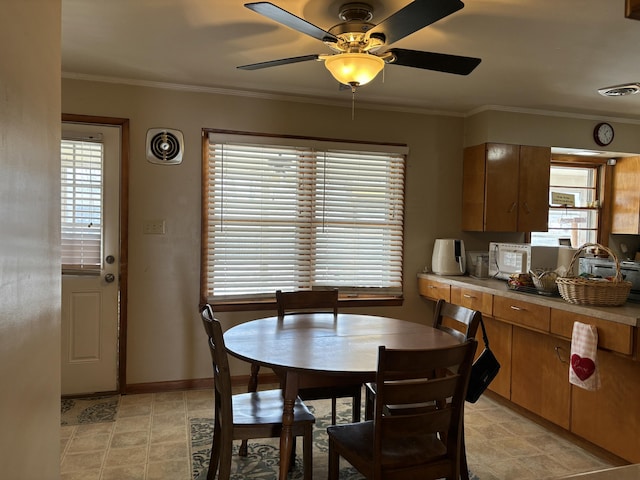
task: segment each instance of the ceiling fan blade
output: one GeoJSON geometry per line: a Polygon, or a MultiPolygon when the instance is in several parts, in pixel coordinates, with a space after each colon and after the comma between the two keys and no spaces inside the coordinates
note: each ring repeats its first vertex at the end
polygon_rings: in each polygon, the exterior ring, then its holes
{"type": "Polygon", "coordinates": [[[308,55],[275,60],[246,65],[238,66],[237,69],[250,70],[254,70],[276,66],[296,63],[313,60],[317,60],[320,56],[317,54],[311,54],[313,55],[308,55]]]}
{"type": "Polygon", "coordinates": [[[269,2],[256,2],[252,3],[246,3],[244,6],[256,12],[288,27],[322,41],[331,42],[337,42],[338,40],[336,36],[289,12],[269,2]]]}
{"type": "Polygon", "coordinates": [[[408,4],[403,8],[393,14],[368,31],[366,35],[373,37],[384,38],[385,43],[389,45],[465,7],[461,0],[415,0],[408,4]]]}
{"type": "Polygon", "coordinates": [[[401,49],[392,49],[387,52],[392,53],[395,58],[388,62],[392,64],[437,71],[461,75],[467,75],[473,71],[482,61],[478,58],[461,56],[429,52],[401,49]]]}

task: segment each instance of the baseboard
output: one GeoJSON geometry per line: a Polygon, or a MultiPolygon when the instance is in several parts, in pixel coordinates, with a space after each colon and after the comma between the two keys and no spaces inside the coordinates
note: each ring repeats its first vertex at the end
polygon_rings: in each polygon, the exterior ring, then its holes
{"type": "MultiPolygon", "coordinates": [[[[171,381],[130,384],[125,387],[125,394],[132,394],[155,393],[184,390],[188,390],[209,389],[213,388],[213,377],[208,378],[194,379],[171,381]]],[[[275,384],[279,383],[278,377],[272,373],[259,375],[259,384],[275,384]]],[[[248,385],[249,375],[233,376],[231,382],[233,387],[240,386],[244,386],[248,385]]]]}

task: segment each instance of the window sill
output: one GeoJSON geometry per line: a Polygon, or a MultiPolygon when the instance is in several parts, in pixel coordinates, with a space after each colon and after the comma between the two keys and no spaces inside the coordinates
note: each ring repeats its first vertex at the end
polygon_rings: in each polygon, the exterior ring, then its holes
{"type": "MultiPolygon", "coordinates": [[[[259,300],[246,300],[234,302],[232,301],[223,301],[217,302],[213,301],[210,303],[215,312],[250,311],[276,310],[276,304],[275,299],[269,299],[259,300]]],[[[390,306],[403,306],[403,297],[362,296],[356,297],[345,297],[339,298],[339,308],[355,307],[390,306]]]]}

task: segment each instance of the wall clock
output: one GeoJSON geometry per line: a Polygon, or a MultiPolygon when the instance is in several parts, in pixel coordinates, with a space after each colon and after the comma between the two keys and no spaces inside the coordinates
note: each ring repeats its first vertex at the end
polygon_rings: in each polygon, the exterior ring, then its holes
{"type": "Polygon", "coordinates": [[[606,146],[610,144],[613,140],[614,136],[614,131],[613,127],[609,124],[603,122],[596,125],[593,132],[594,140],[598,145],[602,146],[606,146]]]}

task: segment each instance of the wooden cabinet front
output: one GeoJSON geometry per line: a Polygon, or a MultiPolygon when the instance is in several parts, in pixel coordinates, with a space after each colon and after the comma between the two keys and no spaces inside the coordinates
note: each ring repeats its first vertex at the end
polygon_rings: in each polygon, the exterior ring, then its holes
{"type": "Polygon", "coordinates": [[[616,234],[640,234],[640,190],[637,188],[640,181],[640,157],[619,158],[613,170],[613,184],[612,207],[611,211],[612,219],[612,224],[611,233],[616,234]]]}
{"type": "Polygon", "coordinates": [[[518,215],[519,161],[519,145],[486,144],[486,170],[484,220],[484,231],[502,231],[513,232],[518,231],[518,215]]]}
{"type": "Polygon", "coordinates": [[[547,335],[514,326],[513,335],[511,377],[511,401],[544,418],[569,430],[569,425],[571,402],[571,387],[568,380],[569,373],[567,360],[569,356],[570,348],[569,342],[551,337],[547,335]]]}
{"type": "MultiPolygon", "coordinates": [[[[483,317],[484,322],[491,349],[498,360],[500,364],[500,369],[498,374],[490,384],[488,389],[507,399],[511,399],[511,382],[512,334],[513,328],[511,325],[501,322],[489,317],[483,317]]],[[[477,334],[477,339],[479,343],[477,351],[478,356],[484,348],[481,329],[480,328],[477,334]]]]}
{"type": "Polygon", "coordinates": [[[469,231],[521,232],[537,231],[546,231],[548,223],[548,195],[551,152],[549,147],[522,146],[505,144],[488,143],[466,148],[464,152],[463,165],[463,185],[462,230],[469,231]]]}
{"type": "Polygon", "coordinates": [[[517,231],[521,232],[548,231],[549,201],[550,156],[550,149],[545,147],[520,146],[519,170],[518,213],[518,222],[517,231]]]}
{"type": "Polygon", "coordinates": [[[496,318],[505,320],[512,323],[548,332],[550,327],[550,308],[545,306],[534,304],[521,300],[496,296],[494,300],[493,314],[496,318]]]}
{"type": "Polygon", "coordinates": [[[597,445],[633,463],[640,463],[640,364],[615,354],[598,350],[598,366],[601,382],[601,389],[594,391],[589,391],[573,386],[572,397],[572,408],[571,431],[597,445]]]}
{"type": "Polygon", "coordinates": [[[576,321],[596,326],[598,334],[598,348],[615,351],[627,355],[631,355],[633,351],[634,333],[634,329],[632,326],[608,321],[557,309],[551,309],[551,319],[550,332],[568,339],[572,338],[573,325],[576,321]]]}
{"type": "Polygon", "coordinates": [[[488,293],[466,288],[451,286],[451,303],[465,307],[474,310],[480,311],[485,316],[492,316],[493,300],[493,295],[488,293]]]}
{"type": "Polygon", "coordinates": [[[448,302],[451,302],[451,287],[449,284],[430,279],[419,277],[418,280],[418,284],[419,294],[431,300],[438,301],[436,300],[442,299],[448,302]]]}

